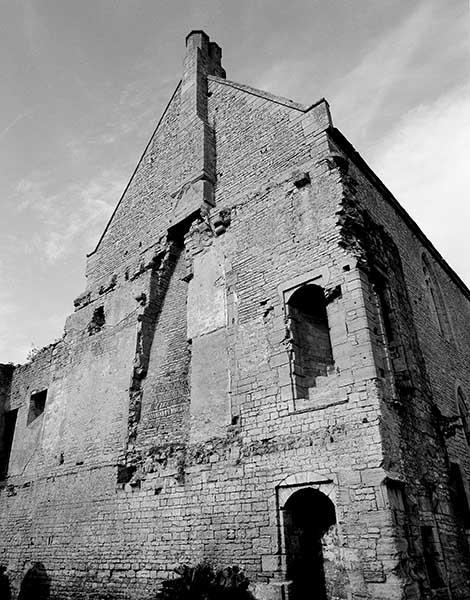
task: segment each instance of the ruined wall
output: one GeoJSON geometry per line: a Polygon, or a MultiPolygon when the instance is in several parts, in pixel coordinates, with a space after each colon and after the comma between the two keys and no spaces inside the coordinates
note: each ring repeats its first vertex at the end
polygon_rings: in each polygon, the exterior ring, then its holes
{"type": "MultiPolygon", "coordinates": [[[[89,260],[87,290],[75,302],[75,312],[67,319],[65,337],[13,373],[10,397],[2,405],[19,409],[8,478],[0,486],[0,563],[7,564],[15,592],[30,565],[39,561],[50,578],[51,598],[150,598],[175,565],[204,559],[245,568],[258,600],[278,599],[287,591],[284,510],[294,492],[310,487],[322,493],[334,507],[336,520],[323,539],[328,600],[417,598],[429,592],[423,574],[423,550],[417,541],[420,524],[433,520],[432,502],[439,501],[438,522],[451,551],[448,567],[455,598],[467,598],[458,537],[445,485],[430,491],[430,484],[446,480],[448,461],[434,404],[444,402],[449,384],[439,385],[438,356],[429,349],[436,342],[442,355],[452,342],[425,330],[426,313],[416,309],[415,289],[423,289],[416,260],[417,240],[383,196],[355,167],[345,168],[344,152],[334,144],[327,104],[323,100],[309,109],[223,79],[219,54],[205,34],[190,35],[183,78],[103,238],[89,260]],[[319,285],[324,292],[333,362],[304,396],[294,393],[295,329],[286,306],[296,290],[307,284],[319,285]],[[27,424],[32,392],[48,389],[44,413],[27,424]],[[391,284],[389,297],[379,290],[385,270],[391,284]],[[395,307],[390,324],[384,319],[387,300],[395,307]],[[395,344],[385,343],[392,332],[395,344]],[[421,481],[426,466],[429,478],[421,481]]],[[[463,436],[458,428],[448,442],[448,453],[462,451],[463,436]]],[[[451,367],[465,385],[464,358],[451,367]]],[[[453,334],[464,322],[461,316],[451,321],[453,334]]]]}
{"type": "MultiPolygon", "coordinates": [[[[347,252],[339,247],[335,208],[342,197],[338,179],[322,159],[327,137],[319,131],[307,153],[301,176],[290,165],[282,171],[276,161],[269,172],[264,158],[263,180],[249,192],[226,200],[222,217],[216,210],[211,220],[200,219],[171,239],[159,241],[134,260],[133,267],[86,293],[67,323],[67,335],[54,349],[54,359],[47,368],[48,398],[37,448],[47,448],[40,467],[9,477],[9,487],[1,491],[3,560],[7,559],[17,587],[28,564],[41,560],[50,576],[53,593],[62,597],[102,590],[117,597],[148,597],[174,564],[203,558],[242,565],[253,580],[258,598],[266,597],[283,585],[283,555],[279,543],[279,501],[285,502],[285,493],[311,484],[328,494],[335,504],[338,523],[328,556],[335,596],[347,598],[348,590],[385,598],[399,597],[399,586],[385,561],[387,542],[392,543],[391,521],[381,496],[382,454],[378,425],[375,373],[360,285],[361,276],[347,252]],[[293,399],[285,303],[290,291],[310,279],[330,291],[329,313],[335,369],[309,399],[293,399]],[[184,238],[186,252],[177,249],[184,238]]],[[[220,141],[219,167],[229,175],[237,158],[232,141],[226,151],[220,141]]],[[[17,373],[18,400],[26,404],[25,372],[17,373]]],[[[232,127],[232,114],[217,123],[221,141],[232,127]]],[[[17,435],[19,445],[26,434],[23,423],[17,435]]],[[[250,150],[249,143],[239,148],[240,156],[250,150]]],[[[239,118],[249,117],[238,106],[239,118]]],[[[258,136],[252,138],[258,152],[258,136]]]]}
{"type": "Polygon", "coordinates": [[[440,597],[465,598],[469,596],[469,572],[467,539],[462,516],[456,513],[452,497],[451,462],[460,465],[468,495],[469,450],[456,403],[456,391],[459,384],[464,391],[469,389],[468,363],[470,359],[468,329],[463,323],[470,317],[468,291],[457,279],[418,229],[396,204],[390,194],[361,161],[342,137],[334,133],[332,149],[347,159],[337,160],[336,168],[341,174],[346,196],[340,214],[345,237],[343,244],[356,252],[367,274],[370,306],[377,302],[377,276],[373,269],[378,269],[389,290],[387,311],[390,323],[386,342],[388,358],[383,356],[383,343],[380,339],[379,323],[372,321],[372,328],[378,333],[375,344],[378,363],[383,365],[382,398],[382,428],[386,469],[403,484],[401,490],[406,506],[402,507],[401,522],[406,524],[403,536],[407,541],[401,552],[402,569],[408,581],[408,597],[429,597],[437,593],[440,597]],[[421,533],[422,526],[431,528],[434,536],[437,567],[441,574],[441,582],[434,582],[432,593],[424,559],[426,552],[421,533]],[[431,299],[426,283],[426,272],[432,269],[436,300],[431,299]],[[423,269],[423,253],[428,267],[423,269]],[[381,240],[379,247],[373,235],[381,240]]]}
{"type": "Polygon", "coordinates": [[[98,564],[107,531],[110,538],[116,535],[106,519],[106,504],[115,493],[117,459],[124,445],[128,408],[129,369],[135,351],[135,321],[124,310],[125,292],[120,296],[108,293],[100,298],[99,306],[104,306],[105,320],[97,323],[94,317],[97,303],[93,302],[68,318],[64,339],[42,351],[30,363],[15,369],[11,390],[11,407],[19,408],[8,478],[1,490],[1,561],[17,572],[17,578],[12,581],[14,591],[18,589],[22,576],[37,561],[41,562],[52,577],[53,588],[60,598],[60,581],[67,582],[74,571],[85,573],[94,564],[98,564]],[[48,388],[44,413],[28,424],[28,415],[31,392],[48,388]]]}

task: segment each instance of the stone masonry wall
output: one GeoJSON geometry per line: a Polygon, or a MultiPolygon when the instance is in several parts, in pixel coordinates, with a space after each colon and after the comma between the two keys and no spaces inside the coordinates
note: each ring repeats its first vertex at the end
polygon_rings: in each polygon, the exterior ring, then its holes
{"type": "MultiPolygon", "coordinates": [[[[382,404],[384,449],[387,468],[404,484],[403,490],[408,502],[408,539],[402,550],[402,563],[408,582],[408,597],[431,597],[422,557],[423,551],[419,526],[432,526],[436,538],[443,581],[440,597],[469,598],[469,569],[466,533],[451,501],[450,484],[450,462],[460,464],[468,494],[470,455],[456,404],[456,392],[458,384],[466,394],[469,390],[468,365],[470,361],[468,330],[464,323],[470,316],[469,291],[449,273],[446,265],[420,232],[405,224],[389,192],[379,185],[348,144],[335,133],[333,149],[347,158],[341,165],[348,202],[343,211],[360,228],[371,230],[371,224],[363,221],[362,209],[368,213],[382,230],[381,239],[389,238],[402,264],[395,267],[389,260],[382,266],[394,291],[391,300],[390,314],[397,332],[396,338],[390,345],[395,397],[385,391],[382,404]],[[442,330],[433,312],[426,289],[422,257],[423,253],[431,263],[436,285],[444,295],[442,307],[448,330],[442,330]],[[404,297],[392,275],[394,267],[401,270],[401,288],[407,292],[404,297]]],[[[378,264],[377,256],[387,257],[383,249],[368,260],[370,280],[370,267],[378,264]]]]}
{"type": "MultiPolygon", "coordinates": [[[[153,423],[154,429],[179,420],[178,412],[161,416],[154,413],[159,370],[152,365],[152,352],[162,353],[162,333],[169,344],[172,318],[165,305],[184,308],[184,297],[172,299],[172,288],[185,290],[178,261],[170,279],[151,345],[148,376],[144,375],[141,416],[134,444],[132,476],[128,484],[118,484],[118,466],[128,429],[125,409],[138,340],[139,315],[144,310],[142,292],[150,298],[153,265],[118,282],[69,318],[65,339],[57,345],[54,372],[44,416],[54,433],[43,430],[42,444],[49,445],[48,460],[42,464],[39,478],[35,472],[9,479],[10,487],[2,491],[3,525],[8,533],[3,552],[18,585],[22,574],[32,561],[41,560],[51,577],[53,593],[58,597],[108,592],[116,597],[150,597],[159,579],[169,576],[172,565],[203,558],[242,565],[251,577],[258,598],[268,597],[283,586],[283,553],[278,541],[279,497],[304,485],[314,485],[334,499],[338,521],[336,542],[331,546],[331,585],[336,585],[335,597],[344,598],[350,593],[380,598],[400,597],[400,585],[387,562],[387,545],[393,542],[392,523],[380,494],[382,452],[378,424],[378,401],[372,350],[368,341],[365,307],[360,291],[361,276],[347,252],[340,248],[334,208],[342,197],[337,175],[321,160],[326,138],[321,134],[311,152],[315,158],[303,166],[312,182],[299,189],[292,169],[271,175],[270,181],[235,201],[230,207],[230,222],[219,237],[204,220],[188,234],[192,241],[193,278],[189,281],[193,306],[206,297],[204,274],[211,255],[223,256],[222,286],[225,291],[223,328],[229,349],[226,393],[210,400],[223,409],[215,421],[205,422],[201,439],[200,414],[196,412],[189,424],[189,443],[177,434],[148,446],[143,432],[153,423]],[[332,346],[337,368],[311,398],[296,406],[292,396],[284,303],[289,290],[310,279],[327,289],[342,289],[330,303],[332,346]],[[92,319],[99,304],[104,307],[105,322],[97,332],[92,319]]],[[[194,326],[198,316],[190,312],[192,340],[215,340],[194,326]]],[[[176,330],[175,349],[181,349],[181,335],[176,330]]],[[[215,367],[199,363],[200,373],[215,367]]],[[[185,354],[175,362],[184,368],[185,354]]]]}
{"type": "Polygon", "coordinates": [[[51,599],[150,599],[177,564],[209,560],[223,566],[236,563],[246,570],[258,600],[277,600],[289,593],[282,510],[294,492],[311,487],[325,494],[334,504],[337,521],[322,541],[328,600],[382,600],[431,598],[424,568],[419,526],[431,524],[438,533],[446,585],[434,597],[468,599],[462,534],[452,512],[447,482],[450,458],[458,460],[469,477],[462,431],[444,426],[456,410],[450,391],[454,377],[467,390],[464,324],[468,305],[453,281],[444,286],[453,342],[426,325],[430,314],[420,308],[424,291],[418,256],[423,242],[439,280],[446,274],[430,249],[405,222],[376,181],[371,181],[331,127],[328,106],[323,100],[309,109],[223,79],[220,60],[208,75],[208,37],[196,32],[199,45],[185,61],[187,71],[95,252],[88,258],[87,287],[67,321],[64,339],[40,352],[31,363],[14,369],[10,396],[1,399],[0,410],[19,408],[8,477],[0,486],[0,564],[6,564],[15,595],[29,567],[39,560],[50,578],[51,599]],[[324,289],[334,364],[304,399],[294,395],[292,373],[292,331],[286,306],[293,293],[308,282],[324,289]],[[30,393],[48,388],[45,412],[28,425],[30,393]],[[188,136],[181,115],[198,111],[188,136]],[[392,324],[385,323],[385,301],[390,301],[392,324]],[[388,275],[388,294],[379,290],[384,275],[388,275]],[[394,344],[386,343],[387,326],[394,335],[394,344]]]}

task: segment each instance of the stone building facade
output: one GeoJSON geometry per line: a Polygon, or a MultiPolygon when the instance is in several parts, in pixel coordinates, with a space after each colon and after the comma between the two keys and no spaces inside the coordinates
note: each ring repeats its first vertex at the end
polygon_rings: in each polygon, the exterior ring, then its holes
{"type": "Polygon", "coordinates": [[[26,574],[40,570],[52,599],[150,599],[176,565],[207,560],[223,566],[237,564],[245,570],[258,600],[469,599],[469,511],[470,292],[334,125],[325,99],[308,107],[226,79],[219,48],[204,32],[194,31],[187,36],[183,75],[96,249],[88,256],[86,291],[76,300],[62,339],[40,351],[28,364],[0,366],[0,565],[7,567],[14,598],[26,574]]]}

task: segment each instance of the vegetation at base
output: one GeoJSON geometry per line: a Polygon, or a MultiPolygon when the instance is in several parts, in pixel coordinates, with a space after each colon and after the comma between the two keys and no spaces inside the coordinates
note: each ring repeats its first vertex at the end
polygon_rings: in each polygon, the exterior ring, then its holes
{"type": "Polygon", "coordinates": [[[249,581],[240,569],[236,566],[217,569],[210,564],[202,562],[193,567],[182,565],[175,570],[178,576],[163,582],[159,591],[156,596],[157,600],[254,600],[252,594],[248,591],[249,581]]]}

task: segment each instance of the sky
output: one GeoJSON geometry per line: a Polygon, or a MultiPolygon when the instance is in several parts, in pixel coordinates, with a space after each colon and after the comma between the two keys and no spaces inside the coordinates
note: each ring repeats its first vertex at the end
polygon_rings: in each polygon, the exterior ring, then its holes
{"type": "Polygon", "coordinates": [[[418,224],[466,284],[470,286],[470,204],[467,200],[470,155],[470,15],[467,0],[75,0],[0,0],[0,307],[0,362],[23,362],[32,348],[41,347],[61,337],[66,316],[73,311],[73,299],[85,289],[85,255],[93,250],[161,114],[181,76],[185,37],[191,29],[203,29],[222,46],[226,77],[309,105],[324,96],[330,103],[333,120],[418,224]]]}

